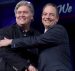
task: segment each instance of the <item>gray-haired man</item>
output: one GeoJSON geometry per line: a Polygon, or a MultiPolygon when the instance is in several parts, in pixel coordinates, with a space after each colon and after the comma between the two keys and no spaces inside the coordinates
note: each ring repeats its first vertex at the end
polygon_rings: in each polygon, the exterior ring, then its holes
{"type": "MultiPolygon", "coordinates": [[[[16,25],[14,25],[4,28],[0,30],[0,37],[1,35],[0,39],[3,39],[5,37],[13,39],[18,38],[24,37],[37,35],[39,33],[30,28],[30,25],[33,19],[34,14],[34,10],[33,6],[30,2],[26,1],[21,1],[19,2],[18,2],[16,6],[14,11],[15,13],[16,21],[16,25]]],[[[27,48],[27,49],[21,47],[23,46],[19,46],[22,48],[16,48],[18,49],[14,48],[11,48],[11,46],[9,46],[7,47],[0,48],[0,56],[4,62],[5,64],[5,68],[2,69],[0,66],[0,71],[15,71],[13,70],[18,71],[25,71],[25,69],[28,69],[26,68],[31,69],[33,70],[31,71],[33,71],[37,70],[33,67],[35,66],[30,65],[32,61],[32,64],[35,64],[35,61],[37,58],[36,59],[38,50],[37,49],[32,47],[31,49],[27,48]]],[[[15,44],[14,47],[16,47],[15,44]]]]}

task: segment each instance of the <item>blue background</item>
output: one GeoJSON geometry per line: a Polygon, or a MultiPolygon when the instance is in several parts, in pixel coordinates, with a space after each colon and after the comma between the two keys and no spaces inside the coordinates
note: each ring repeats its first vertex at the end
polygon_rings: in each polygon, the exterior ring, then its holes
{"type": "MultiPolygon", "coordinates": [[[[27,0],[33,3],[35,10],[34,23],[33,22],[32,26],[42,32],[43,30],[43,25],[41,23],[41,16],[42,8],[46,3],[51,2],[57,4],[58,6],[61,5],[62,7],[60,8],[58,7],[59,10],[62,9],[62,8],[64,5],[64,11],[66,11],[66,13],[65,13],[62,11],[61,10],[59,23],[63,25],[66,29],[69,35],[70,40],[70,44],[71,48],[70,46],[71,49],[73,61],[74,61],[73,64],[75,64],[75,48],[74,50],[75,44],[75,0],[27,0]],[[71,12],[70,12],[67,10],[71,7],[72,7],[71,12]],[[69,4],[68,8],[67,5],[67,4],[69,4]]],[[[2,28],[10,25],[15,23],[14,8],[17,2],[21,1],[19,0],[0,0],[0,28],[2,28]]]]}

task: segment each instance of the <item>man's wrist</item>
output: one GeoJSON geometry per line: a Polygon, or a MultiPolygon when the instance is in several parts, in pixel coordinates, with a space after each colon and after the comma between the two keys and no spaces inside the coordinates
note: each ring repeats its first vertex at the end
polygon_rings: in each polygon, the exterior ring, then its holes
{"type": "Polygon", "coordinates": [[[12,39],[9,40],[9,45],[13,44],[12,43],[12,39]]]}

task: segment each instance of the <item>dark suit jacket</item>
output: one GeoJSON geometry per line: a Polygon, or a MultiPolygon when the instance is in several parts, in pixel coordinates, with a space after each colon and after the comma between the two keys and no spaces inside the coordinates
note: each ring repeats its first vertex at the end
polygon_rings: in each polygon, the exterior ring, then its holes
{"type": "MultiPolygon", "coordinates": [[[[50,28],[49,29],[48,31],[43,34],[39,36],[27,37],[27,38],[13,39],[12,45],[15,45],[16,47],[20,47],[22,45],[25,47],[23,48],[28,48],[24,46],[35,46],[35,49],[37,45],[39,49],[43,49],[46,48],[44,49],[48,48],[50,52],[49,53],[49,61],[46,61],[45,64],[48,65],[46,63],[50,64],[51,68],[53,67],[51,66],[58,66],[62,68],[66,68],[65,67],[69,70],[64,70],[67,71],[72,71],[70,70],[71,68],[71,63],[70,56],[69,43],[68,36],[66,30],[64,29],[65,28],[60,25],[57,25],[56,23],[56,25],[50,28]]],[[[12,46],[12,48],[16,48],[13,46],[12,46]]]]}

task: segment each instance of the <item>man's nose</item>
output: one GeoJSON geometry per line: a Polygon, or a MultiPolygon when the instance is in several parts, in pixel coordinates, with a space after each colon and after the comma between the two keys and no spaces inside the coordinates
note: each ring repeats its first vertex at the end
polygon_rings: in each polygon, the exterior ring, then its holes
{"type": "Polygon", "coordinates": [[[49,19],[50,17],[49,13],[48,15],[47,13],[46,18],[49,19]]]}
{"type": "Polygon", "coordinates": [[[47,18],[49,21],[50,17],[51,16],[46,16],[46,20],[47,18]]]}

